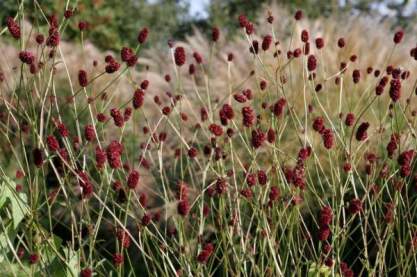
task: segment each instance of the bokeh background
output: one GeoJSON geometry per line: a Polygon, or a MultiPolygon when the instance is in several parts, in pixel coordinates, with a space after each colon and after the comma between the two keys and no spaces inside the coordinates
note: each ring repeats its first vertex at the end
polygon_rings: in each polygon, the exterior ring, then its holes
{"type": "MultiPolygon", "coordinates": [[[[148,46],[165,46],[167,39],[174,39],[179,40],[192,33],[194,28],[208,33],[213,25],[221,26],[229,37],[234,35],[237,30],[236,17],[243,12],[250,20],[254,20],[260,11],[266,6],[277,4],[282,8],[291,12],[297,9],[303,9],[310,18],[327,17],[342,13],[355,15],[368,16],[382,20],[392,20],[392,25],[407,27],[412,26],[416,23],[417,1],[413,0],[295,0],[88,0],[86,1],[78,1],[78,16],[89,23],[89,32],[88,37],[97,47],[107,50],[117,50],[124,45],[132,45],[135,41],[138,28],[142,26],[152,26],[151,42],[148,46]]],[[[26,11],[33,11],[32,15],[28,15],[32,20],[42,24],[46,22],[40,18],[35,17],[39,16],[37,4],[47,13],[59,13],[66,9],[67,0],[44,0],[40,1],[28,1],[27,5],[34,7],[27,7],[26,11]]],[[[19,7],[14,0],[1,0],[0,5],[0,16],[4,21],[7,16],[16,13],[19,7]]],[[[78,27],[75,20],[70,32],[65,32],[69,36],[76,36],[78,27]]]]}

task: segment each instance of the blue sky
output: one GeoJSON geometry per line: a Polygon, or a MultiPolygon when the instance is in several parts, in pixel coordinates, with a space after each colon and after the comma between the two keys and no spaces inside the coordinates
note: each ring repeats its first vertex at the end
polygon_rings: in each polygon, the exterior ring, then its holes
{"type": "MultiPolygon", "coordinates": [[[[210,1],[211,0],[182,0],[190,5],[190,15],[195,16],[202,18],[207,17],[207,13],[206,13],[205,9],[210,1]]],[[[388,3],[397,3],[402,0],[386,0],[377,4],[376,3],[372,4],[372,7],[380,12],[381,14],[391,16],[389,15],[393,15],[394,11],[388,8],[388,3]]],[[[405,12],[406,14],[410,13],[417,8],[417,0],[410,0],[406,6],[405,12]]],[[[342,6],[346,4],[346,0],[338,0],[342,6]]],[[[147,0],[150,2],[156,2],[159,0],[147,0]]]]}
{"type": "MultiPolygon", "coordinates": [[[[207,14],[205,10],[210,1],[211,0],[184,0],[179,3],[185,3],[189,4],[190,11],[190,15],[198,17],[203,17],[201,18],[207,17],[207,14]]],[[[147,0],[148,3],[156,4],[160,0],[147,0]]]]}
{"type": "Polygon", "coordinates": [[[209,0],[187,0],[187,1],[190,5],[190,14],[194,16],[200,15],[199,16],[203,17],[207,15],[205,12],[205,8],[209,2],[209,0]]]}

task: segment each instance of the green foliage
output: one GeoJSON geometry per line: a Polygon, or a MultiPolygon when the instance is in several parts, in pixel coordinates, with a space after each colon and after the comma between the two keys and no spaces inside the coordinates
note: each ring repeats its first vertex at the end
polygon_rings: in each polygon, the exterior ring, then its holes
{"type": "MultiPolygon", "coordinates": [[[[27,198],[26,194],[22,193],[17,193],[14,188],[17,185],[12,181],[8,177],[4,176],[2,184],[0,187],[0,211],[8,203],[10,203],[10,218],[13,223],[13,229],[16,230],[19,224],[23,219],[25,215],[29,212],[27,204],[27,198]]],[[[3,218],[2,221],[3,225],[6,218],[3,218]]]]}
{"type": "Polygon", "coordinates": [[[237,26],[237,18],[240,14],[244,14],[251,20],[255,19],[260,8],[266,3],[271,2],[267,0],[252,1],[238,0],[212,0],[209,9],[209,21],[214,25],[220,26],[229,30],[229,31],[233,31],[237,26]]]}
{"type": "MultiPolygon", "coordinates": [[[[178,29],[187,18],[188,10],[187,4],[182,1],[172,0],[159,0],[150,2],[143,0],[127,0],[123,1],[115,0],[87,0],[78,2],[74,16],[70,19],[65,32],[66,39],[72,39],[79,36],[78,25],[79,21],[87,21],[90,27],[86,32],[85,38],[92,41],[95,45],[103,49],[108,49],[119,50],[122,46],[129,45],[134,45],[136,42],[138,31],[145,26],[149,26],[151,30],[149,38],[149,44],[165,43],[168,39],[179,35],[178,29]]],[[[67,1],[62,0],[56,1],[50,0],[40,1],[40,6],[35,5],[35,1],[25,1],[25,17],[31,21],[42,30],[46,33],[47,29],[47,23],[42,13],[46,15],[56,14],[61,19],[65,10],[67,1]]],[[[0,18],[5,18],[8,16],[13,16],[17,13],[18,7],[16,0],[5,0],[0,2],[0,18]]],[[[69,7],[73,7],[74,1],[70,1],[69,7]]]]}
{"type": "MultiPolygon", "coordinates": [[[[149,41],[154,47],[164,45],[169,38],[182,39],[187,34],[192,33],[192,26],[196,26],[204,32],[209,33],[213,25],[222,26],[229,36],[234,34],[237,29],[236,17],[241,14],[245,14],[250,20],[254,20],[263,6],[275,2],[292,10],[301,9],[311,18],[330,15],[336,13],[354,10],[366,13],[376,12],[375,5],[387,2],[383,0],[368,0],[348,1],[343,5],[337,0],[326,1],[316,0],[261,0],[257,1],[235,0],[211,0],[207,8],[208,19],[191,18],[188,13],[188,0],[157,0],[153,1],[139,0],[87,0],[78,2],[75,15],[70,21],[65,32],[67,40],[79,37],[78,22],[82,20],[86,21],[91,25],[86,34],[86,38],[102,49],[118,50],[123,46],[135,44],[138,30],[145,26],[149,26],[151,30],[149,41]]],[[[39,11],[42,10],[47,15],[54,13],[62,17],[67,4],[66,0],[44,0],[39,2],[39,6],[35,5],[34,1],[24,1],[25,10],[32,12],[24,15],[37,25],[43,26],[42,31],[46,32],[46,21],[39,11]]],[[[410,14],[406,15],[406,10],[409,1],[405,0],[385,5],[394,12],[397,23],[404,26],[411,24],[415,11],[410,14]]],[[[0,4],[0,18],[5,18],[16,14],[19,7],[17,0],[3,0],[0,4]]],[[[76,2],[70,1],[70,6],[76,2]]]]}
{"type": "MultiPolygon", "coordinates": [[[[332,276],[331,268],[328,267],[324,265],[319,265],[315,263],[312,263],[308,271],[308,277],[327,277],[332,276]]],[[[334,275],[337,276],[341,276],[338,274],[334,275]]]]}
{"type": "MultiPolygon", "coordinates": [[[[79,6],[80,14],[75,18],[88,21],[91,27],[87,34],[88,39],[90,39],[98,46],[104,49],[119,49],[125,45],[134,45],[136,42],[138,31],[147,25],[151,30],[149,38],[150,44],[161,43],[165,43],[175,31],[177,27],[183,19],[187,12],[187,6],[173,0],[161,0],[151,4],[143,0],[130,0],[126,1],[110,0],[105,1],[89,1],[79,6]]],[[[77,27],[77,19],[70,26],[73,33],[78,32],[77,27]]]]}
{"type": "MultiPolygon", "coordinates": [[[[25,193],[19,193],[15,191],[16,183],[6,176],[3,176],[0,188],[0,211],[1,217],[0,246],[0,265],[3,276],[27,276],[27,272],[31,272],[31,267],[27,264],[16,262],[13,255],[10,247],[15,245],[14,241],[18,238],[17,234],[25,233],[26,226],[28,223],[24,220],[30,213],[27,196],[25,193]]],[[[52,276],[78,276],[79,252],[63,246],[62,241],[59,237],[54,235],[46,239],[37,245],[38,251],[42,258],[43,268],[39,267],[34,271],[34,276],[45,276],[44,273],[47,272],[52,276]]],[[[41,227],[42,232],[47,232],[41,227]]]]}

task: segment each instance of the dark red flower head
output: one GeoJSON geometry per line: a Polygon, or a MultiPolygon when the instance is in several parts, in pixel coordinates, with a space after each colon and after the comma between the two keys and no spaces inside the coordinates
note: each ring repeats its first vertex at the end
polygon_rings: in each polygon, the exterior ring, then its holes
{"type": "Polygon", "coordinates": [[[252,137],[251,141],[252,145],[255,149],[259,148],[265,142],[266,138],[267,138],[265,133],[262,130],[258,129],[256,130],[252,130],[252,137]]]}
{"type": "Polygon", "coordinates": [[[218,194],[220,195],[226,192],[228,187],[228,185],[227,181],[223,178],[218,178],[216,181],[215,185],[215,189],[218,194]]]}
{"type": "Polygon", "coordinates": [[[174,53],[175,64],[178,66],[180,66],[184,65],[186,61],[186,57],[185,50],[183,47],[176,47],[174,53]]]}
{"type": "Polygon", "coordinates": [[[84,133],[86,140],[91,142],[91,141],[95,140],[96,136],[95,131],[93,125],[89,124],[85,126],[84,133]]]}
{"type": "Polygon", "coordinates": [[[89,25],[87,21],[81,21],[78,23],[78,27],[80,31],[84,31],[88,29],[89,25]]]}
{"type": "Polygon", "coordinates": [[[130,107],[126,107],[124,111],[123,117],[125,122],[126,122],[131,118],[132,112],[132,108],[130,107]]]}
{"type": "Polygon", "coordinates": [[[102,123],[106,121],[107,119],[106,115],[102,113],[98,113],[96,117],[97,117],[98,122],[101,122],[102,123]]]}
{"type": "Polygon", "coordinates": [[[228,121],[229,120],[233,119],[234,115],[234,111],[231,105],[227,104],[224,104],[219,112],[220,119],[223,125],[227,125],[228,121]]]}
{"type": "Polygon", "coordinates": [[[398,158],[398,164],[402,166],[407,165],[411,165],[412,159],[413,159],[415,154],[414,150],[410,149],[412,150],[407,150],[401,153],[398,158]]]}
{"type": "Polygon", "coordinates": [[[213,42],[217,42],[220,36],[220,31],[218,27],[213,27],[212,30],[212,38],[213,42]]]}
{"type": "Polygon", "coordinates": [[[296,11],[294,17],[296,21],[297,19],[297,21],[302,19],[303,17],[303,12],[300,10],[298,10],[296,11]]]}
{"type": "Polygon", "coordinates": [[[316,44],[317,49],[322,49],[324,46],[324,39],[322,38],[316,38],[315,42],[316,44]]]}
{"type": "Polygon", "coordinates": [[[281,116],[287,103],[285,98],[280,98],[273,106],[273,112],[276,117],[277,117],[281,116]]]}
{"type": "Polygon", "coordinates": [[[302,30],[301,35],[301,41],[305,43],[309,41],[309,34],[307,30],[302,30]]]}
{"type": "Polygon", "coordinates": [[[390,157],[391,158],[398,147],[399,142],[400,140],[400,136],[396,133],[395,133],[391,135],[391,138],[386,148],[387,149],[388,157],[390,157]]]}
{"type": "Polygon", "coordinates": [[[368,122],[364,122],[359,125],[359,126],[356,133],[356,138],[358,141],[362,141],[367,139],[368,135],[367,134],[367,129],[368,129],[370,125],[368,122]]]}
{"type": "Polygon", "coordinates": [[[214,250],[214,246],[210,243],[206,243],[208,244],[205,244],[201,252],[198,254],[197,259],[198,262],[203,264],[207,263],[208,260],[212,254],[214,250]]]}
{"type": "Polygon", "coordinates": [[[275,142],[276,138],[276,134],[274,130],[275,129],[270,128],[267,133],[267,138],[268,142],[272,144],[273,143],[275,142]]]}
{"type": "Polygon", "coordinates": [[[198,151],[197,148],[193,147],[190,147],[188,151],[188,155],[190,158],[194,158],[198,155],[198,151]]]}
{"type": "Polygon", "coordinates": [[[390,98],[391,98],[393,102],[397,102],[400,99],[401,95],[401,83],[400,79],[392,79],[390,83],[390,88],[389,92],[390,98]]]}
{"type": "Polygon", "coordinates": [[[309,156],[310,158],[311,152],[312,150],[310,146],[306,146],[308,147],[304,147],[299,150],[298,155],[298,160],[301,161],[305,161],[309,156]]]}
{"type": "Polygon", "coordinates": [[[86,199],[91,197],[93,193],[94,189],[92,184],[88,176],[85,171],[81,171],[79,172],[77,177],[79,185],[82,191],[82,198],[86,199]]]}
{"type": "Polygon", "coordinates": [[[320,214],[320,224],[321,226],[325,226],[330,225],[331,221],[332,223],[333,214],[332,210],[330,206],[325,206],[321,209],[320,214]]]}
{"type": "Polygon", "coordinates": [[[267,51],[269,49],[272,42],[272,37],[271,35],[268,35],[264,36],[262,43],[262,49],[263,51],[267,51]]]}
{"type": "Polygon", "coordinates": [[[340,265],[340,269],[342,273],[342,276],[345,277],[354,277],[354,273],[345,262],[341,262],[340,265]]]}
{"type": "Polygon", "coordinates": [[[250,106],[247,106],[242,108],[243,124],[246,127],[251,127],[255,122],[256,118],[255,114],[253,110],[250,106]]]}
{"type": "Polygon", "coordinates": [[[31,52],[27,51],[22,51],[19,53],[19,57],[23,64],[24,63],[30,65],[35,61],[35,57],[34,56],[31,52]]]}
{"type": "Polygon", "coordinates": [[[114,121],[114,122],[117,127],[123,127],[125,121],[123,116],[120,111],[120,110],[114,108],[110,110],[110,114],[114,121]]]}
{"type": "Polygon", "coordinates": [[[146,40],[148,36],[149,32],[148,28],[146,27],[144,27],[144,28],[140,30],[137,38],[138,42],[141,44],[145,43],[146,40]]]}
{"type": "Polygon", "coordinates": [[[331,129],[327,129],[325,128],[322,133],[322,137],[324,145],[326,149],[331,149],[333,147],[334,143],[334,138],[333,131],[331,129]]]}
{"type": "Polygon", "coordinates": [[[60,35],[57,29],[50,29],[49,34],[49,35],[46,41],[46,45],[50,47],[57,47],[59,45],[60,41],[60,35]]]}
{"type": "Polygon", "coordinates": [[[201,64],[203,61],[202,56],[199,54],[201,53],[195,52],[194,51],[193,56],[197,64],[201,64]]]}
{"type": "Polygon", "coordinates": [[[138,171],[134,170],[132,170],[129,175],[128,177],[127,184],[130,189],[135,189],[137,187],[139,180],[140,176],[138,171]]]}
{"type": "Polygon", "coordinates": [[[123,151],[123,146],[117,140],[113,140],[109,145],[106,150],[107,158],[109,162],[111,168],[115,169],[120,168],[122,164],[121,159],[121,155],[123,151]]]}
{"type": "Polygon", "coordinates": [[[216,136],[221,136],[223,133],[223,128],[219,125],[212,123],[214,124],[210,124],[209,128],[210,132],[216,136]]]}
{"type": "Polygon", "coordinates": [[[85,268],[81,270],[80,275],[82,277],[91,277],[93,272],[92,269],[88,268],[85,268]]]}
{"type": "Polygon", "coordinates": [[[124,260],[124,258],[123,254],[119,253],[115,253],[114,255],[113,253],[113,264],[117,267],[123,264],[124,260]]]}
{"type": "Polygon", "coordinates": [[[145,93],[143,89],[136,89],[134,93],[134,95],[132,100],[132,104],[134,108],[134,109],[138,109],[138,108],[142,107],[142,106],[144,102],[145,93]]]}
{"type": "Polygon", "coordinates": [[[78,77],[79,83],[81,87],[86,87],[88,85],[87,72],[84,70],[79,70],[78,77]]]}
{"type": "Polygon", "coordinates": [[[22,36],[21,35],[20,27],[16,21],[11,17],[7,17],[6,22],[8,29],[13,38],[18,39],[22,36]]]}
{"type": "Polygon", "coordinates": [[[246,16],[244,15],[240,15],[238,18],[239,24],[241,28],[245,28],[249,22],[246,16]]]}
{"type": "Polygon", "coordinates": [[[260,84],[260,88],[261,90],[265,90],[265,89],[267,86],[267,82],[265,80],[261,80],[260,84]]]}
{"type": "Polygon", "coordinates": [[[278,187],[276,186],[272,186],[269,193],[269,201],[272,202],[277,201],[279,199],[280,195],[280,191],[278,187]]]}
{"type": "Polygon", "coordinates": [[[64,17],[67,19],[71,18],[73,15],[73,10],[69,9],[68,9],[64,11],[64,17]]]}
{"type": "Polygon", "coordinates": [[[178,202],[177,210],[180,215],[183,216],[187,216],[189,212],[190,208],[190,204],[189,204],[188,200],[182,200],[178,202]]]}
{"type": "Polygon", "coordinates": [[[252,35],[250,34],[254,33],[254,27],[253,23],[250,22],[249,21],[245,27],[246,33],[248,35],[252,35]]]}
{"type": "Polygon", "coordinates": [[[323,117],[316,117],[313,122],[313,126],[312,124],[313,129],[317,132],[322,133],[325,128],[324,121],[323,117]]]}
{"type": "Polygon", "coordinates": [[[140,85],[141,89],[146,90],[148,87],[150,82],[148,82],[150,81],[146,79],[142,81],[140,85]]]}
{"type": "Polygon", "coordinates": [[[135,55],[134,51],[130,48],[126,47],[123,47],[121,50],[121,59],[124,63],[125,62],[129,61],[132,57],[133,56],[135,55]]]}
{"type": "Polygon", "coordinates": [[[353,113],[348,113],[346,116],[345,121],[345,125],[349,127],[353,126],[355,119],[355,117],[353,113]]]}
{"type": "Polygon", "coordinates": [[[58,18],[56,14],[51,14],[48,18],[49,23],[50,27],[50,31],[58,28],[58,18]]]}
{"type": "MultiPolygon", "coordinates": [[[[116,61],[116,60],[112,58],[107,64],[105,67],[105,71],[109,74],[111,74],[119,70],[120,66],[120,63],[116,61]]],[[[136,60],[134,60],[132,65],[131,63],[128,64],[133,66],[136,62],[136,60]]],[[[128,62],[132,60],[130,59],[129,59],[128,62]]],[[[136,56],[131,56],[134,57],[136,56]]]]}
{"type": "Polygon", "coordinates": [[[352,73],[353,82],[356,84],[357,83],[360,81],[360,71],[357,69],[355,69],[352,73]]]}
{"type": "Polygon", "coordinates": [[[33,151],[33,157],[34,163],[36,167],[41,167],[43,163],[43,155],[42,151],[38,148],[35,148],[33,151]]]}
{"type": "Polygon", "coordinates": [[[349,212],[353,214],[362,212],[363,211],[362,202],[360,199],[354,198],[356,199],[352,199],[349,204],[349,212]]]}
{"type": "Polygon", "coordinates": [[[403,39],[404,35],[404,31],[402,30],[397,31],[394,35],[393,40],[395,44],[399,44],[403,39]]]}
{"type": "Polygon", "coordinates": [[[98,145],[95,150],[96,167],[99,169],[105,168],[104,167],[105,163],[107,158],[106,153],[104,150],[102,150],[98,145]]]}
{"type": "Polygon", "coordinates": [[[268,180],[268,178],[265,171],[263,170],[258,170],[258,174],[257,175],[258,179],[258,183],[263,186],[264,184],[265,186],[268,180]]]}
{"type": "Polygon", "coordinates": [[[59,143],[55,136],[51,135],[49,135],[46,139],[49,150],[53,151],[57,151],[59,148],[59,143]]]}
{"type": "Polygon", "coordinates": [[[296,58],[300,57],[302,53],[302,52],[301,48],[297,48],[292,52],[287,53],[290,54],[290,55],[288,55],[289,59],[291,55],[293,56],[296,58]]]}
{"type": "Polygon", "coordinates": [[[337,44],[339,48],[344,48],[346,43],[344,38],[339,38],[337,44]]]}
{"type": "Polygon", "coordinates": [[[327,226],[324,226],[320,227],[318,235],[318,239],[321,241],[326,241],[329,237],[331,233],[330,228],[327,226]]]}
{"type": "Polygon", "coordinates": [[[30,264],[36,264],[39,260],[39,255],[37,253],[33,253],[29,255],[29,260],[30,264]]]}
{"type": "Polygon", "coordinates": [[[36,42],[40,45],[44,42],[45,38],[44,37],[42,34],[37,34],[35,38],[36,42]]]}
{"type": "Polygon", "coordinates": [[[309,55],[308,57],[307,66],[309,71],[314,71],[317,67],[317,60],[315,56],[313,55],[309,55]]]}

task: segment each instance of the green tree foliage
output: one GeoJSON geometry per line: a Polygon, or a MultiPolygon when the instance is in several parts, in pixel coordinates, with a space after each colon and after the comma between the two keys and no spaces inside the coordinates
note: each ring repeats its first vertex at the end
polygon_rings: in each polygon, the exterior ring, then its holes
{"type": "MultiPolygon", "coordinates": [[[[145,26],[149,26],[151,30],[149,40],[154,47],[162,46],[169,38],[181,39],[192,31],[192,25],[208,34],[214,25],[219,26],[230,36],[234,34],[237,29],[237,18],[240,14],[244,14],[251,20],[255,19],[263,5],[269,5],[275,2],[291,10],[302,9],[311,17],[327,16],[340,12],[348,12],[353,10],[364,13],[377,13],[382,5],[394,15],[397,23],[405,26],[412,23],[417,11],[415,2],[407,0],[398,1],[386,0],[348,0],[344,1],[336,0],[323,1],[319,0],[211,0],[207,8],[208,18],[194,18],[189,15],[188,3],[199,0],[83,0],[79,1],[70,1],[70,5],[77,2],[76,13],[67,27],[66,35],[70,38],[78,37],[78,22],[82,20],[86,21],[91,25],[85,36],[100,48],[117,50],[126,45],[131,45],[135,43],[138,30],[145,26]]],[[[26,18],[34,22],[36,26],[44,26],[44,33],[47,29],[45,19],[41,14],[40,9],[47,15],[54,13],[62,17],[67,4],[67,0],[44,0],[40,1],[26,0],[23,3],[27,12],[31,10],[32,14],[25,14],[26,18]]],[[[15,15],[19,7],[20,0],[0,0],[0,18],[3,24],[7,16],[15,15]]]]}
{"type": "Polygon", "coordinates": [[[260,8],[262,8],[263,4],[272,2],[274,1],[266,0],[251,1],[243,0],[212,0],[208,8],[209,16],[209,22],[213,25],[221,26],[231,32],[237,27],[237,18],[240,14],[244,14],[251,20],[255,19],[260,8]]]}
{"type": "MultiPolygon", "coordinates": [[[[78,2],[74,16],[67,28],[66,34],[73,37],[77,36],[78,30],[78,21],[86,21],[90,24],[86,35],[88,39],[94,42],[96,46],[105,49],[118,49],[125,45],[130,45],[134,44],[139,30],[145,26],[149,26],[151,30],[149,38],[153,45],[160,43],[165,43],[168,39],[179,35],[178,28],[183,25],[183,21],[187,20],[188,12],[188,6],[184,1],[178,0],[156,0],[152,1],[140,0],[87,0],[78,2]]],[[[40,6],[36,6],[35,1],[24,1],[25,11],[30,11],[33,13],[25,15],[29,20],[47,28],[45,19],[40,16],[40,8],[47,15],[55,13],[61,18],[66,7],[67,0],[44,0],[39,2],[40,6]]],[[[2,0],[0,3],[0,15],[3,24],[7,16],[14,16],[19,8],[18,0],[2,0]]]]}

